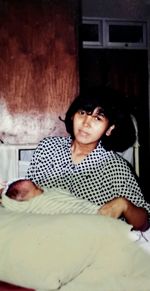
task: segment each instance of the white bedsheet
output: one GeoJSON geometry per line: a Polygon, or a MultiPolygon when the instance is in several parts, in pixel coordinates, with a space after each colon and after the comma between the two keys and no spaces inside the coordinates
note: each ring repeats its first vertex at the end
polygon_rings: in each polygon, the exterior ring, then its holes
{"type": "Polygon", "coordinates": [[[16,284],[30,287],[39,291],[56,290],[49,285],[49,281],[44,281],[50,273],[50,263],[52,271],[56,265],[55,275],[52,281],[54,280],[59,268],[58,279],[62,283],[59,287],[59,291],[150,291],[150,278],[149,274],[150,266],[150,258],[149,254],[150,246],[149,240],[150,236],[150,229],[144,233],[130,231],[131,227],[123,222],[104,217],[104,216],[99,217],[96,215],[62,215],[58,216],[27,214],[11,212],[0,206],[0,223],[1,227],[0,231],[1,268],[0,272],[1,280],[7,281],[16,284]],[[78,243],[79,250],[74,257],[79,259],[76,266],[71,255],[75,253],[67,247],[74,245],[75,249],[78,243]],[[64,266],[68,255],[69,260],[69,264],[65,270],[64,266]],[[62,254],[58,256],[58,249],[62,244],[62,254]],[[44,290],[35,289],[39,286],[46,286],[44,290]],[[79,268],[83,260],[84,268],[79,268]],[[140,249],[137,245],[145,249],[146,252],[140,249]],[[55,238],[52,245],[52,240],[53,234],[55,238]],[[91,260],[85,265],[86,259],[91,260]],[[37,268],[38,266],[39,278],[37,275],[37,268]],[[73,271],[79,270],[78,274],[73,271]],[[133,243],[129,241],[129,236],[133,243]],[[40,284],[36,281],[40,279],[40,284]],[[48,282],[48,290],[46,283],[44,282],[48,282]],[[73,275],[70,276],[70,270],[73,275]],[[94,256],[90,255],[94,252],[94,256]],[[47,245],[48,253],[46,250],[47,245]],[[81,258],[85,255],[84,259],[81,258]]]}
{"type": "MultiPolygon", "coordinates": [[[[122,290],[123,291],[150,291],[150,282],[148,282],[148,279],[144,278],[143,279],[138,277],[132,279],[127,277],[121,278],[117,276],[118,277],[105,278],[99,282],[98,277],[99,279],[99,269],[95,267],[97,266],[92,265],[72,281],[60,289],[62,291],[118,291],[122,290]],[[106,282],[107,279],[107,284],[106,282]]],[[[131,231],[130,237],[133,242],[134,242],[142,248],[149,254],[150,254],[150,229],[149,229],[145,232],[135,231],[131,231]]],[[[36,290],[39,291],[41,290],[36,290]]]]}
{"type": "MultiPolygon", "coordinates": [[[[130,278],[130,284],[129,282],[129,278],[121,278],[117,277],[105,278],[99,282],[98,280],[99,276],[99,269],[95,267],[92,265],[72,281],[60,289],[62,291],[121,291],[119,290],[128,291],[150,291],[150,282],[149,282],[145,280],[149,280],[145,278],[143,280],[137,276],[137,278],[132,280],[132,278],[130,278]],[[108,280],[106,285],[106,282],[107,278],[108,280]],[[92,278],[92,281],[89,279],[92,278]],[[132,289],[127,289],[130,288],[132,289]]],[[[146,232],[134,231],[132,231],[130,236],[131,240],[136,243],[147,252],[150,254],[150,230],[149,228],[146,232]]],[[[36,290],[39,291],[41,290],[36,290]]]]}
{"type": "Polygon", "coordinates": [[[131,234],[131,239],[134,241],[142,248],[150,254],[150,227],[148,230],[144,232],[136,231],[132,231],[131,234]]]}

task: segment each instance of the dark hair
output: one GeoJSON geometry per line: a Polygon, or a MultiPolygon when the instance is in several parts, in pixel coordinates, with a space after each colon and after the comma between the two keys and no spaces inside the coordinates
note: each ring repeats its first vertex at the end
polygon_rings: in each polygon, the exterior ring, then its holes
{"type": "Polygon", "coordinates": [[[17,180],[13,182],[9,185],[7,190],[5,194],[7,196],[12,199],[16,199],[18,195],[19,194],[23,191],[25,190],[21,189],[21,186],[24,186],[24,184],[27,180],[27,182],[32,182],[30,183],[34,184],[35,187],[37,187],[35,183],[28,179],[20,179],[18,180],[17,180]]]}
{"type": "Polygon", "coordinates": [[[103,111],[104,115],[108,118],[110,126],[114,124],[116,128],[112,132],[110,136],[104,135],[101,139],[102,144],[106,150],[112,150],[116,151],[121,152],[125,150],[134,144],[136,136],[135,130],[134,126],[126,100],[123,95],[114,90],[110,88],[104,87],[106,88],[91,88],[86,91],[81,91],[80,95],[73,101],[66,113],[65,120],[64,120],[67,132],[68,132],[74,140],[73,126],[73,122],[72,118],[76,112],[80,109],[86,110],[88,112],[92,112],[96,107],[100,107],[103,111]]]}

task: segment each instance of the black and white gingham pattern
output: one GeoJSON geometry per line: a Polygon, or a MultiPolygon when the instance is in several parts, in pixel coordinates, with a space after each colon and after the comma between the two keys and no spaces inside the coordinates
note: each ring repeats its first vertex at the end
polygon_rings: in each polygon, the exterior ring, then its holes
{"type": "Polygon", "coordinates": [[[41,187],[57,187],[69,190],[74,196],[82,198],[100,206],[116,197],[121,196],[125,197],[137,206],[144,207],[150,212],[150,206],[144,199],[135,177],[127,163],[122,157],[112,151],[107,151],[99,144],[96,149],[79,164],[73,164],[71,157],[71,137],[47,137],[40,142],[34,154],[29,168],[26,177],[32,180],[41,187]]]}

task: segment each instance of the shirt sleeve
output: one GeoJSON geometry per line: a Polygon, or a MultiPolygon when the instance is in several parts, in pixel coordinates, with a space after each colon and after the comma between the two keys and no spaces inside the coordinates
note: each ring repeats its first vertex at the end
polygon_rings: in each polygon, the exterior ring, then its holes
{"type": "Polygon", "coordinates": [[[117,197],[124,197],[130,201],[135,205],[138,207],[143,207],[150,211],[150,205],[147,204],[145,200],[143,194],[139,185],[138,179],[132,170],[128,165],[123,159],[114,159],[112,168],[111,169],[106,166],[105,168],[105,172],[103,184],[107,184],[108,174],[108,170],[109,172],[109,177],[111,188],[111,190],[112,196],[117,197]]]}
{"type": "Polygon", "coordinates": [[[36,177],[40,176],[38,174],[40,170],[41,164],[42,162],[43,164],[43,157],[45,157],[45,151],[47,142],[47,138],[43,138],[45,139],[41,140],[34,152],[32,158],[30,162],[29,169],[28,167],[27,173],[25,177],[27,179],[31,179],[33,182],[38,183],[38,178],[36,177]]]}

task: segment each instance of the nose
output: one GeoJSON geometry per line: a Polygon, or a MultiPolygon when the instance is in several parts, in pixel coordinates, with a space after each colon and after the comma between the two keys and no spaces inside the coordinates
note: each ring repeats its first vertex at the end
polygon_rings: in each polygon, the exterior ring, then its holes
{"type": "Polygon", "coordinates": [[[91,121],[92,119],[91,115],[87,115],[84,117],[83,124],[85,126],[90,126],[91,121]]]}

